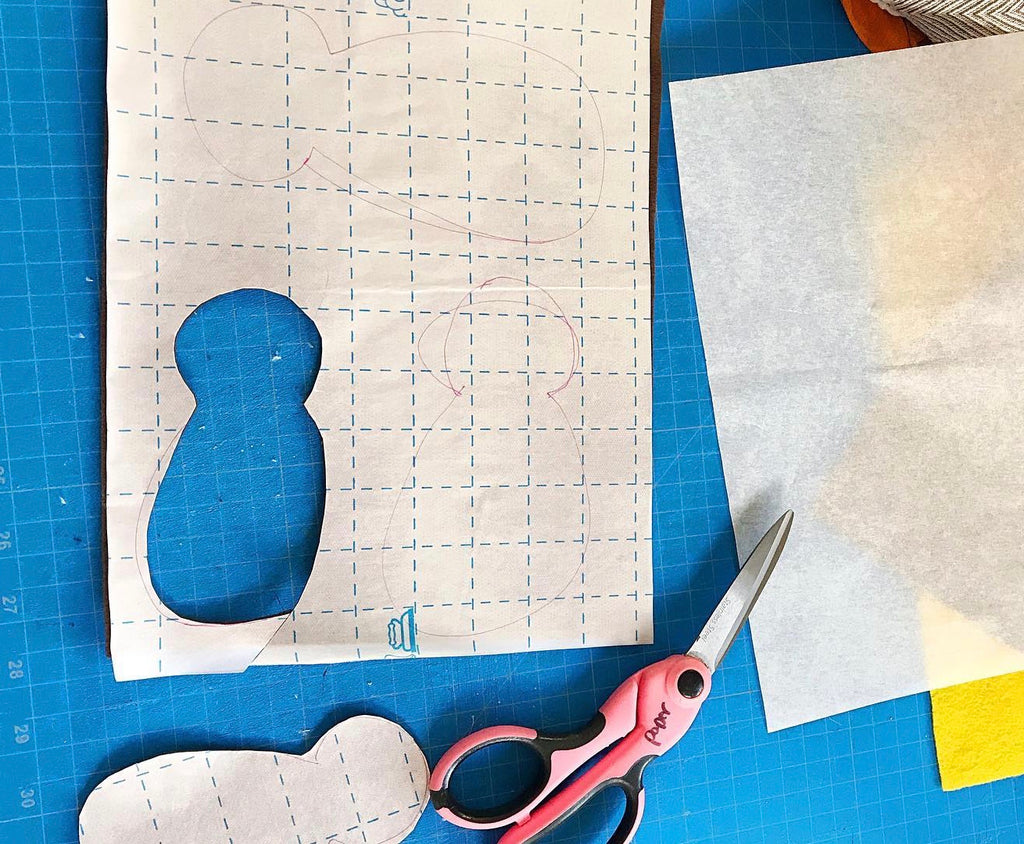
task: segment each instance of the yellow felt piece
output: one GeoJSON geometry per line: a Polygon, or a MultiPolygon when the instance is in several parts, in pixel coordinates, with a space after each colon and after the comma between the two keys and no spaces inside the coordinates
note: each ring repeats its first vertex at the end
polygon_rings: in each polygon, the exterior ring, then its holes
{"type": "Polygon", "coordinates": [[[934,734],[942,788],[948,791],[1024,774],[1024,671],[931,691],[934,734]]]}

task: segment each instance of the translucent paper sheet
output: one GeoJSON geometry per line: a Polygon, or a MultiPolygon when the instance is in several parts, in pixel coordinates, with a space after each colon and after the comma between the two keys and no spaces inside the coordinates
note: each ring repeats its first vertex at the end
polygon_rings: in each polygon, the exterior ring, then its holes
{"type": "Polygon", "coordinates": [[[1024,35],[1009,36],[672,85],[672,103],[688,246],[729,497],[739,548],[749,547],[772,514],[791,506],[797,515],[786,553],[751,620],[769,729],[778,729],[887,699],[1024,668],[1024,562],[1020,527],[1024,520],[1024,403],[1021,399],[1024,343],[1024,35]]]}
{"type": "Polygon", "coordinates": [[[552,3],[481,0],[460,4],[352,1],[336,8],[189,0],[156,5],[112,0],[109,6],[109,147],[107,269],[107,522],[111,646],[117,678],[245,669],[249,664],[329,662],[395,656],[481,653],[647,642],[652,636],[650,534],[650,266],[648,221],[650,4],[595,0],[552,3]],[[147,564],[147,525],[162,475],[195,403],[175,369],[174,335],[198,304],[241,287],[262,287],[290,297],[313,319],[323,338],[322,367],[307,406],[323,436],[327,479],[326,515],[313,573],[293,613],[236,625],[206,624],[174,615],[153,588],[147,564]]]}
{"type": "Polygon", "coordinates": [[[309,752],[301,756],[265,751],[206,751],[169,754],[145,761],[109,776],[92,791],[80,813],[80,844],[112,844],[116,842],[179,844],[214,841],[278,844],[285,841],[383,844],[402,840],[413,830],[426,804],[428,771],[425,759],[410,735],[392,722],[369,715],[347,719],[323,736],[309,752]]]}

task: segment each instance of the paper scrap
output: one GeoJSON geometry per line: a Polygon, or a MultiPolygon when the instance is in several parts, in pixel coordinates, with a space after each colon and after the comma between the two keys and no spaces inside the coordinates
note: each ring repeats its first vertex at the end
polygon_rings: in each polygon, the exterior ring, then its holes
{"type": "Polygon", "coordinates": [[[265,751],[208,751],[167,754],[142,762],[107,777],[90,793],[79,815],[79,835],[81,844],[110,844],[129,841],[174,844],[220,841],[275,844],[286,841],[374,844],[401,841],[413,830],[426,804],[428,769],[425,758],[411,736],[399,726],[381,717],[359,716],[344,721],[325,734],[309,752],[301,756],[265,751]]]}
{"type": "Polygon", "coordinates": [[[1024,673],[1015,673],[931,691],[933,728],[942,788],[949,791],[1024,774],[1024,673]]]}
{"type": "Polygon", "coordinates": [[[1019,527],[1024,517],[1024,405],[1020,401],[1020,374],[1024,369],[1024,146],[1024,34],[673,84],[671,92],[687,238],[721,451],[738,547],[750,547],[761,524],[779,509],[794,508],[798,517],[783,560],[750,620],[768,724],[773,731],[888,699],[1024,668],[1024,582],[1019,527]]]}
{"type": "Polygon", "coordinates": [[[107,536],[111,650],[117,679],[244,669],[250,665],[501,652],[650,642],[652,637],[649,169],[650,2],[479,0],[452,10],[355,0],[338,8],[182,0],[168,7],[109,0],[107,268],[107,536]],[[175,370],[173,338],[199,304],[240,287],[260,287],[288,296],[312,318],[323,339],[322,367],[307,406],[323,437],[327,484],[324,525],[310,580],[292,613],[235,624],[204,624],[172,613],[153,588],[147,563],[147,527],[156,492],[195,401],[175,370]]]}

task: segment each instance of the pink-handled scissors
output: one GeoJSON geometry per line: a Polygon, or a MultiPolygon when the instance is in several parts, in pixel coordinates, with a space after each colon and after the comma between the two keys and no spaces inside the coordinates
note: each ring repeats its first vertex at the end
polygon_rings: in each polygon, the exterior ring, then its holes
{"type": "Polygon", "coordinates": [[[780,557],[794,517],[788,510],[761,539],[687,653],[668,657],[631,675],[608,699],[588,725],[570,734],[543,734],[533,729],[511,726],[487,728],[474,733],[450,747],[434,769],[429,782],[432,803],[443,818],[464,828],[493,829],[514,823],[497,844],[527,844],[538,840],[583,806],[593,796],[607,787],[619,787],[626,796],[625,814],[607,844],[625,844],[633,838],[641,820],[644,804],[642,773],[649,762],[671,748],[688,730],[711,689],[711,676],[731,646],[780,557]],[[448,789],[453,772],[465,759],[488,745],[511,741],[524,743],[540,757],[543,772],[537,784],[517,802],[489,812],[477,812],[461,805],[448,789]],[[555,790],[580,768],[608,748],[606,755],[559,791],[555,790]]]}

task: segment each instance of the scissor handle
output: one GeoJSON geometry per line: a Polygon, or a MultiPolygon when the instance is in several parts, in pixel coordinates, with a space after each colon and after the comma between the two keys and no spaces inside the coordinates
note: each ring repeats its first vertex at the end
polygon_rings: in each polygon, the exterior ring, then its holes
{"type": "Polygon", "coordinates": [[[477,829],[491,829],[516,823],[526,816],[556,787],[580,765],[618,736],[601,737],[607,726],[603,712],[599,712],[583,729],[564,734],[545,734],[533,729],[515,726],[501,726],[482,729],[460,740],[445,753],[432,772],[429,784],[432,804],[442,817],[459,826],[477,829]],[[460,803],[449,789],[452,774],[468,757],[485,747],[504,742],[520,742],[529,747],[540,759],[542,770],[535,784],[513,801],[489,810],[474,810],[460,803]]]}
{"type": "Polygon", "coordinates": [[[603,758],[577,778],[542,802],[499,840],[499,844],[530,844],[539,840],[577,811],[598,793],[609,787],[618,787],[626,796],[625,813],[607,844],[626,844],[636,833],[644,810],[643,772],[649,762],[667,751],[686,733],[710,692],[712,671],[700,660],[690,656],[677,655],[669,657],[638,672],[626,683],[636,686],[635,725],[625,738],[609,750],[603,758]]]}
{"type": "Polygon", "coordinates": [[[618,787],[626,798],[623,816],[606,844],[626,844],[632,840],[642,819],[645,799],[642,777],[645,768],[657,754],[639,755],[636,743],[628,740],[613,748],[598,765],[591,767],[578,778],[543,802],[523,820],[508,830],[499,840],[498,844],[531,844],[540,840],[578,811],[592,798],[608,788],[618,787]]]}
{"type": "Polygon", "coordinates": [[[467,828],[491,829],[515,823],[498,844],[523,844],[537,840],[607,787],[619,787],[626,796],[626,811],[609,844],[623,844],[633,837],[644,807],[642,773],[650,759],[662,755],[686,733],[711,689],[711,671],[700,659],[677,654],[636,672],[611,695],[586,728],[564,735],[542,734],[524,727],[495,727],[481,730],[461,740],[446,752],[433,771],[429,782],[432,803],[445,820],[467,828]],[[536,785],[518,799],[491,811],[476,811],[461,805],[448,789],[452,773],[467,757],[489,745],[510,741],[523,742],[539,756],[544,770],[536,785]],[[623,739],[598,762],[558,792],[554,790],[582,766],[619,739],[623,739]]]}

